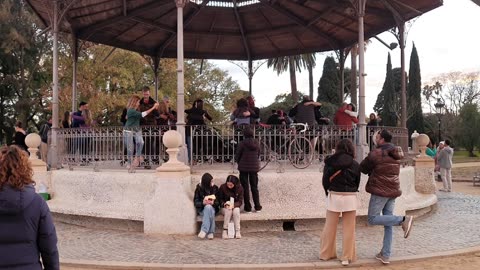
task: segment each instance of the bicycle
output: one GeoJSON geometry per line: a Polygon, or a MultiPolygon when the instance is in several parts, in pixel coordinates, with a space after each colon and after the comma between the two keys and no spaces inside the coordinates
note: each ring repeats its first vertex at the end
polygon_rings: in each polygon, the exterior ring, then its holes
{"type": "Polygon", "coordinates": [[[259,135],[260,151],[260,170],[264,169],[271,161],[275,161],[282,160],[282,155],[284,155],[284,150],[288,150],[286,157],[295,168],[302,169],[306,168],[313,162],[314,150],[313,146],[309,138],[307,138],[306,133],[308,129],[308,124],[300,123],[295,123],[285,130],[285,136],[281,133],[276,132],[271,136],[264,136],[264,139],[259,135]],[[277,137],[280,133],[280,143],[276,143],[276,141],[271,139],[277,137]],[[297,127],[302,127],[302,129],[298,131],[297,127]],[[282,143],[282,138],[286,140],[282,143]]]}

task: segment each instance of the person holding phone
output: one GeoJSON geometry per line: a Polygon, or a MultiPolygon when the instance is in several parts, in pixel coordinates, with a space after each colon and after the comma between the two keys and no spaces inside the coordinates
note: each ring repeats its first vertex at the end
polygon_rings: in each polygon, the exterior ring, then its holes
{"type": "Polygon", "coordinates": [[[219,203],[215,195],[218,191],[218,187],[214,184],[212,175],[208,173],[204,173],[202,177],[201,182],[197,186],[195,190],[194,197],[194,204],[196,208],[198,215],[202,216],[202,222],[201,229],[198,235],[199,238],[204,239],[207,235],[207,238],[211,240],[214,238],[215,226],[215,216],[219,211],[219,203]]]}
{"type": "Polygon", "coordinates": [[[244,197],[243,193],[244,191],[239,181],[238,177],[233,175],[229,175],[226,180],[226,183],[221,185],[217,194],[217,197],[222,208],[222,213],[224,216],[224,220],[222,236],[223,240],[228,238],[228,225],[231,219],[233,218],[234,225],[235,229],[235,238],[239,239],[241,238],[240,227],[240,207],[242,206],[244,197]]]}

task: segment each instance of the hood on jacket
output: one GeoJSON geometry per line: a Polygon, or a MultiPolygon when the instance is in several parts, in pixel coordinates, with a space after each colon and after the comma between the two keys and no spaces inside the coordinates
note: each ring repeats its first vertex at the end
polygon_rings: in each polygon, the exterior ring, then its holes
{"type": "Polygon", "coordinates": [[[325,164],[332,167],[336,170],[349,168],[352,166],[354,159],[352,156],[342,152],[338,152],[330,156],[325,159],[325,164]]]}
{"type": "Polygon", "coordinates": [[[394,145],[390,143],[386,143],[379,146],[377,147],[379,148],[383,151],[382,152],[387,154],[393,158],[393,159],[398,160],[403,159],[404,156],[403,151],[401,148],[402,147],[394,146],[394,145]]]}
{"type": "Polygon", "coordinates": [[[9,185],[4,185],[0,192],[0,214],[16,214],[21,212],[31,204],[36,195],[34,187],[31,185],[25,186],[23,190],[18,190],[14,188],[9,185]]]}

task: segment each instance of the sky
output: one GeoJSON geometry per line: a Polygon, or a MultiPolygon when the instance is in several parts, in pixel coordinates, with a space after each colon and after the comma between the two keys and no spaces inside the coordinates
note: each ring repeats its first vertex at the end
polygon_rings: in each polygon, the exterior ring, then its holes
{"type": "MultiPolygon", "coordinates": [[[[408,31],[406,36],[405,61],[408,74],[409,62],[412,47],[414,41],[419,56],[422,81],[422,85],[433,83],[432,78],[443,73],[458,71],[467,72],[480,71],[480,7],[469,0],[444,0],[444,5],[417,18],[408,31]]],[[[373,112],[373,107],[384,83],[385,78],[388,49],[377,40],[373,39],[367,48],[365,56],[366,88],[366,114],[373,112]]],[[[290,84],[288,72],[278,75],[265,64],[258,69],[252,80],[252,89],[258,108],[270,105],[278,94],[290,93],[290,84]]],[[[214,63],[219,67],[227,71],[240,85],[241,89],[248,90],[248,77],[239,67],[225,60],[215,60],[214,63]]],[[[322,73],[323,63],[326,56],[334,55],[333,51],[317,55],[317,66],[314,70],[314,96],[316,99],[318,83],[322,73]]],[[[297,87],[300,92],[308,95],[308,72],[297,73],[297,87]]],[[[391,53],[393,68],[400,67],[400,48],[395,48],[391,53]]],[[[390,33],[386,32],[378,36],[387,43],[397,42],[395,37],[390,33]]],[[[346,61],[346,67],[350,66],[350,57],[346,61]]]]}

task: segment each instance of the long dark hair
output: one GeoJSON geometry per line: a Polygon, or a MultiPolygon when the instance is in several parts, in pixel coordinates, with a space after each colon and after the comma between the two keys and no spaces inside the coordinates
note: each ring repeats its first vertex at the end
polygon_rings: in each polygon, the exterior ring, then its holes
{"type": "Polygon", "coordinates": [[[202,99],[198,99],[194,101],[193,107],[197,108],[198,109],[203,110],[203,101],[202,99]]]}
{"type": "Polygon", "coordinates": [[[226,183],[230,182],[234,184],[234,188],[235,190],[239,182],[239,178],[237,176],[233,175],[228,175],[226,181],[226,183]]]}
{"type": "Polygon", "coordinates": [[[355,157],[355,149],[353,143],[348,139],[342,139],[342,140],[338,142],[335,149],[336,153],[344,153],[353,157],[355,157]]]}
{"type": "Polygon", "coordinates": [[[211,186],[210,185],[211,181],[213,178],[213,176],[212,175],[208,173],[204,173],[202,176],[201,181],[201,187],[205,190],[210,190],[211,186]]]}

